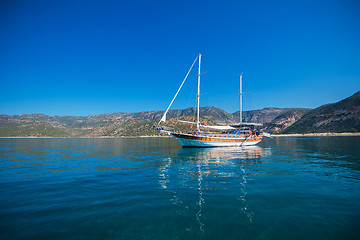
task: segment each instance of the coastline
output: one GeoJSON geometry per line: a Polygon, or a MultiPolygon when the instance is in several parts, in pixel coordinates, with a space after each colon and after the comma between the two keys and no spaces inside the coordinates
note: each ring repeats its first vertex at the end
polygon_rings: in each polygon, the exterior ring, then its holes
{"type": "Polygon", "coordinates": [[[271,134],[272,137],[311,137],[328,136],[360,136],[360,133],[306,133],[304,134],[271,134]]]}
{"type": "Polygon", "coordinates": [[[107,136],[83,137],[50,137],[44,136],[40,137],[32,136],[14,136],[12,137],[0,137],[0,139],[53,139],[58,138],[65,139],[76,138],[80,139],[99,138],[136,138],[170,138],[170,136],[121,136],[117,137],[111,136],[107,136]]]}
{"type": "MultiPolygon", "coordinates": [[[[86,137],[49,137],[45,136],[41,137],[31,136],[24,136],[4,137],[0,137],[0,139],[48,139],[63,138],[61,139],[74,138],[84,139],[95,138],[107,138],[105,139],[114,138],[168,138],[172,137],[167,135],[164,135],[160,136],[121,136],[117,137],[109,136],[104,136],[90,137],[92,136],[86,137]]],[[[271,134],[272,137],[321,137],[342,136],[360,136],[360,132],[358,133],[316,133],[296,134],[271,134]]]]}

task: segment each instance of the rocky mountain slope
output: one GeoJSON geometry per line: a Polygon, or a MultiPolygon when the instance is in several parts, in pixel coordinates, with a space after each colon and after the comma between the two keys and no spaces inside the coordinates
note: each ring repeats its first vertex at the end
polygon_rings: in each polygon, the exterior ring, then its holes
{"type": "MultiPolygon", "coordinates": [[[[270,123],[273,119],[282,114],[292,110],[297,110],[293,108],[263,108],[265,109],[248,111],[243,112],[243,122],[260,123],[264,124],[266,123],[270,123]]],[[[239,121],[239,111],[236,112],[232,114],[233,118],[237,120],[238,123],[239,121]]]]}
{"type": "Polygon", "coordinates": [[[328,104],[321,106],[306,113],[297,121],[286,129],[281,132],[284,133],[308,133],[331,132],[356,132],[360,131],[360,91],[353,95],[343,100],[336,103],[328,104]]]}
{"type": "Polygon", "coordinates": [[[310,111],[310,109],[292,109],[281,114],[276,117],[269,123],[265,123],[264,126],[264,131],[271,133],[280,133],[296,122],[301,119],[304,114],[310,111]]]}

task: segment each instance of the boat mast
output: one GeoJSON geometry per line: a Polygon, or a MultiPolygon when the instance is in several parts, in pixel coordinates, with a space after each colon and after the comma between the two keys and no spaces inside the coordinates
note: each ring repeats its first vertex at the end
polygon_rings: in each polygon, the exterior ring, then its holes
{"type": "Polygon", "coordinates": [[[242,74],[240,74],[240,95],[239,93],[240,99],[240,113],[239,111],[240,117],[239,115],[240,119],[239,123],[242,124],[242,74]]]}
{"type": "Polygon", "coordinates": [[[200,109],[199,111],[200,99],[200,72],[201,58],[201,54],[199,54],[199,60],[198,77],[198,83],[197,100],[197,130],[200,130],[200,124],[199,113],[200,109]]]}

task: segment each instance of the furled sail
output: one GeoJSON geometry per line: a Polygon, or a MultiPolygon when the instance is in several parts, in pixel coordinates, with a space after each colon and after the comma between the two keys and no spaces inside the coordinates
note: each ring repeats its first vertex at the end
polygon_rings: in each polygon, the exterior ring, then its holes
{"type": "Polygon", "coordinates": [[[201,127],[206,128],[217,130],[232,130],[239,129],[231,126],[207,126],[201,125],[201,127]]]}
{"type": "Polygon", "coordinates": [[[242,123],[234,125],[230,125],[233,127],[238,128],[242,126],[261,126],[264,124],[256,123],[248,123],[242,122],[242,123]]]}

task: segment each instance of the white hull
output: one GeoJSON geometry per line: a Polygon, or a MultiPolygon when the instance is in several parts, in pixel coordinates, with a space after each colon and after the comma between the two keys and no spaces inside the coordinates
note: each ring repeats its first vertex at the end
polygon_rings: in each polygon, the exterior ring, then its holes
{"type": "Polygon", "coordinates": [[[181,138],[177,137],[172,134],[169,134],[173,137],[180,142],[181,145],[185,147],[231,147],[250,146],[255,145],[261,141],[262,140],[256,141],[252,141],[246,142],[248,141],[242,142],[220,142],[208,141],[189,139],[181,138]]]}

